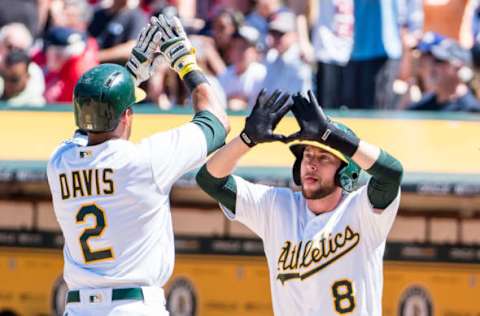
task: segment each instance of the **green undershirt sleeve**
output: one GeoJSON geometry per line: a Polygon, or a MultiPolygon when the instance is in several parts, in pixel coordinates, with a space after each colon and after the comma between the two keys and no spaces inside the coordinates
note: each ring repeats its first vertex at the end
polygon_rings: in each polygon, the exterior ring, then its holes
{"type": "Polygon", "coordinates": [[[370,202],[374,208],[385,209],[397,196],[403,174],[403,168],[400,162],[382,149],[379,157],[370,169],[366,170],[372,177],[369,182],[367,191],[370,202]]]}
{"type": "Polygon", "coordinates": [[[208,171],[205,164],[199,171],[196,176],[196,180],[201,189],[205,191],[207,194],[226,207],[232,212],[235,213],[236,203],[236,199],[237,189],[235,179],[230,175],[226,177],[222,178],[216,178],[211,175],[208,171]]]}
{"type": "Polygon", "coordinates": [[[192,120],[192,122],[198,125],[202,130],[205,136],[207,144],[207,150],[208,154],[212,153],[212,152],[221,147],[225,144],[226,133],[225,129],[223,125],[220,121],[214,114],[209,111],[203,111],[196,113],[192,120]]]}

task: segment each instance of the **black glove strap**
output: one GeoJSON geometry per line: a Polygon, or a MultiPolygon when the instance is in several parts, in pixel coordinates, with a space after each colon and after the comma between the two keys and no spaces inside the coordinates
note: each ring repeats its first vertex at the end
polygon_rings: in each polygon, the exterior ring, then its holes
{"type": "Polygon", "coordinates": [[[184,82],[186,86],[190,93],[192,93],[195,88],[199,85],[203,83],[208,83],[208,81],[202,72],[197,70],[193,70],[185,75],[183,79],[184,82]]]}
{"type": "Polygon", "coordinates": [[[252,147],[256,145],[256,144],[246,133],[244,129],[239,135],[241,139],[247,146],[251,148],[252,147]]]}
{"type": "Polygon", "coordinates": [[[348,156],[348,157],[352,157],[355,153],[359,145],[360,139],[353,135],[347,133],[334,126],[333,124],[328,124],[327,128],[321,137],[320,141],[348,156]]]}

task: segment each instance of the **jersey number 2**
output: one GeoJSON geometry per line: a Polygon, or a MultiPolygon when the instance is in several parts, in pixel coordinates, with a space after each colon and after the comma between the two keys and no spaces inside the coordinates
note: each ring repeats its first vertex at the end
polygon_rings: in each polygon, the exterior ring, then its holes
{"type": "Polygon", "coordinates": [[[335,282],[332,286],[332,293],[334,300],[335,309],[338,313],[343,314],[350,313],[354,310],[355,306],[355,300],[353,290],[352,282],[346,279],[342,279],[344,280],[339,280],[335,282]]]}
{"type": "Polygon", "coordinates": [[[76,216],[76,223],[84,223],[87,216],[94,216],[95,220],[95,226],[87,228],[84,230],[79,239],[85,261],[86,263],[90,263],[94,261],[109,259],[113,258],[113,253],[111,248],[108,248],[94,251],[90,249],[88,243],[88,239],[101,236],[106,226],[106,223],[104,211],[95,204],[86,205],[81,207],[76,216]]]}

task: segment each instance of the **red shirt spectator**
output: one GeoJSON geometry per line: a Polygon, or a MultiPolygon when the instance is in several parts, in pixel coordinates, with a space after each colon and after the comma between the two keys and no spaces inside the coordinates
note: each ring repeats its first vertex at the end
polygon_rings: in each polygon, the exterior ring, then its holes
{"type": "Polygon", "coordinates": [[[60,27],[56,27],[51,29],[47,35],[46,41],[47,47],[45,56],[46,58],[46,88],[45,97],[48,102],[72,102],[74,86],[83,73],[98,64],[97,54],[98,47],[92,45],[93,41],[87,41],[84,34],[71,29],[60,27]]]}

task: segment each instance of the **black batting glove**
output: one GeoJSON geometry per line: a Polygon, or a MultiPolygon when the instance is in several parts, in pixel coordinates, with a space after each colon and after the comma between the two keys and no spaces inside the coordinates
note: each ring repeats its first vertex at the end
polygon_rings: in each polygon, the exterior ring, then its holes
{"type": "Polygon", "coordinates": [[[346,133],[337,127],[334,122],[330,120],[319,104],[311,90],[308,90],[308,99],[298,93],[292,97],[294,103],[291,109],[297,122],[300,127],[300,131],[288,136],[286,141],[301,140],[307,140],[320,142],[338,150],[349,157],[353,156],[359,145],[359,139],[355,136],[346,133]]]}
{"type": "Polygon", "coordinates": [[[319,141],[328,129],[330,123],[330,119],[325,114],[316,99],[311,90],[308,90],[308,99],[299,93],[292,96],[293,104],[291,110],[297,122],[300,127],[300,131],[288,136],[288,141],[299,139],[304,140],[319,141]]]}
{"type": "Polygon", "coordinates": [[[287,137],[282,135],[272,133],[280,121],[291,108],[292,104],[288,102],[290,95],[286,93],[282,94],[279,90],[275,90],[270,96],[263,89],[258,96],[255,104],[250,114],[246,119],[245,127],[239,136],[247,146],[252,147],[260,143],[279,141],[285,141],[287,137]]]}

